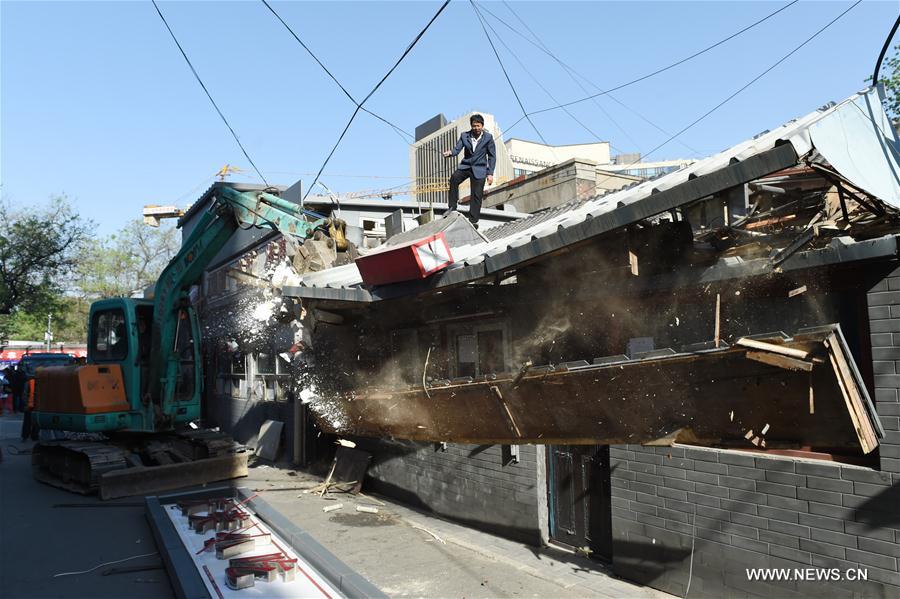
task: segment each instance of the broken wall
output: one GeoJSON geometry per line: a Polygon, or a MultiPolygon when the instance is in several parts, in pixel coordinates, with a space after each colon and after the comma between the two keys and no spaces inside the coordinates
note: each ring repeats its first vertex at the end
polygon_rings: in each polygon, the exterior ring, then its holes
{"type": "Polygon", "coordinates": [[[857,329],[867,335],[871,345],[856,337],[863,347],[858,362],[874,392],[875,406],[886,434],[873,461],[864,466],[817,460],[682,446],[657,448],[628,445],[611,447],[613,542],[613,564],[616,574],[683,597],[691,568],[691,597],[718,597],[739,594],[751,597],[816,596],[892,597],[900,593],[900,430],[900,361],[900,271],[889,266],[857,274],[868,308],[861,314],[852,308],[839,309],[842,326],[850,326],[855,312],[857,329]],[[868,581],[788,582],[748,582],[745,568],[809,568],[864,569],[868,581]]]}

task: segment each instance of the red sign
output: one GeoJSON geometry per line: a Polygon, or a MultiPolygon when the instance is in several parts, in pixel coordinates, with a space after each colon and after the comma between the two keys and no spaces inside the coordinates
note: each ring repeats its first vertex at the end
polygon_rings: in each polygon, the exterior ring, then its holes
{"type": "Polygon", "coordinates": [[[64,348],[61,350],[58,348],[52,348],[49,352],[45,349],[36,347],[35,348],[19,349],[8,349],[0,351],[0,361],[11,362],[17,361],[27,354],[31,353],[51,353],[70,354],[76,357],[87,357],[87,348],[71,348],[73,349],[64,348]]]}

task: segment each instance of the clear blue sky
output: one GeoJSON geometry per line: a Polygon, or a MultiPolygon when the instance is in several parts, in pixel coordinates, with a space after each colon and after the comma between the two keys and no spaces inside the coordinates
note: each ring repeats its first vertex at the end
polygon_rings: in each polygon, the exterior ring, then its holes
{"type": "MultiPolygon", "coordinates": [[[[2,193],[15,207],[41,203],[54,194],[67,193],[106,235],[139,215],[145,203],[188,205],[224,163],[250,167],[186,66],[150,2],[1,2],[2,91],[0,140],[2,193]]],[[[260,2],[161,2],[161,8],[214,97],[270,183],[288,184],[317,171],[354,107],[260,2]]],[[[601,87],[613,86],[693,53],[773,11],[784,2],[514,2],[512,7],[555,55],[601,87]]],[[[900,3],[865,1],[822,35],[680,139],[703,154],[715,152],[863,88],[900,3]]],[[[412,132],[417,125],[440,111],[451,118],[473,109],[495,114],[501,127],[508,127],[522,115],[468,1],[454,0],[367,107],[412,132]]],[[[800,2],[749,32],[684,65],[615,93],[616,99],[672,133],[680,129],[746,83],[851,4],[843,2],[800,2]]],[[[273,6],[357,98],[364,97],[438,8],[440,2],[273,2],[273,6]]],[[[364,113],[355,122],[325,172],[324,182],[339,192],[401,185],[408,176],[408,146],[391,129],[364,113]]],[[[647,151],[668,137],[619,104],[602,97],[601,104],[618,126],[590,101],[571,108],[578,118],[620,151],[647,151]]],[[[585,95],[556,63],[488,16],[500,37],[560,102],[585,95]]],[[[549,144],[566,144],[596,141],[561,110],[533,117],[549,144]]],[[[526,108],[534,111],[554,104],[495,38],[505,64],[526,108]]],[[[653,155],[658,159],[694,156],[686,146],[673,142],[653,155]]],[[[501,2],[485,6],[522,32],[524,28],[501,2]]],[[[534,131],[523,121],[509,135],[537,140],[534,131]]],[[[250,171],[238,179],[256,180],[250,171]]]]}

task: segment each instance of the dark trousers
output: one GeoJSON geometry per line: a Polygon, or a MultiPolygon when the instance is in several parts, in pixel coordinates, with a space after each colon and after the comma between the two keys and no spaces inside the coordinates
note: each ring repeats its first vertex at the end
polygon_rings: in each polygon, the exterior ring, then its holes
{"type": "Polygon", "coordinates": [[[459,198],[458,188],[461,183],[470,178],[471,186],[471,199],[469,205],[469,220],[474,223],[478,222],[481,210],[486,178],[479,179],[474,177],[472,171],[468,169],[458,169],[451,176],[449,182],[448,210],[456,210],[459,198]]]}
{"type": "Polygon", "coordinates": [[[25,441],[29,439],[34,440],[38,440],[38,427],[36,421],[32,419],[32,409],[26,408],[23,415],[23,421],[21,433],[21,440],[25,441]]]}

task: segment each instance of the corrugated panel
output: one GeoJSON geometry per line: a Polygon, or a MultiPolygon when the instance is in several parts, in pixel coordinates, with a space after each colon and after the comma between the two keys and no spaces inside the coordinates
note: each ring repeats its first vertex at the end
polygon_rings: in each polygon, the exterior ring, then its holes
{"type": "MultiPolygon", "coordinates": [[[[870,90],[852,96],[839,104],[818,110],[679,170],[627,188],[585,200],[575,200],[484,232],[490,242],[453,249],[458,261],[429,284],[431,288],[456,284],[510,268],[523,261],[605,232],[664,212],[714,193],[792,165],[813,147],[809,130],[810,126],[874,91],[870,90]],[[470,267],[483,261],[483,268],[470,267]]],[[[304,286],[352,286],[362,283],[357,273],[348,269],[334,274],[317,273],[304,278],[304,286]]]]}

